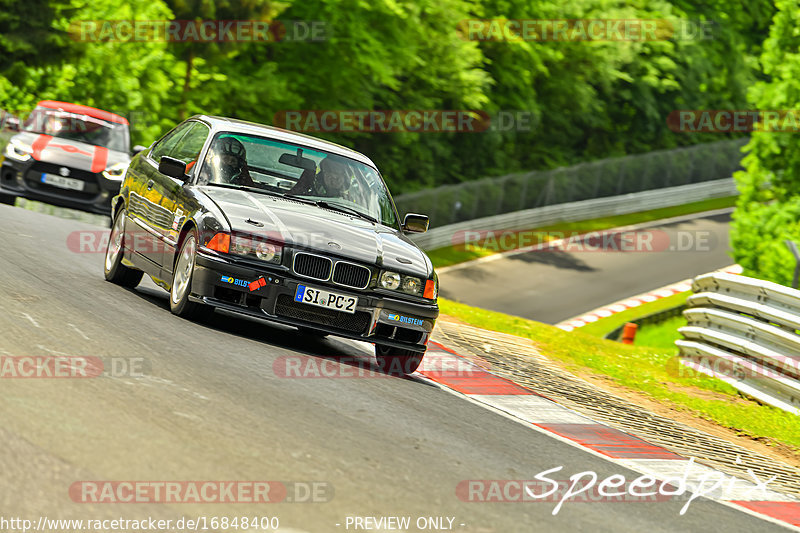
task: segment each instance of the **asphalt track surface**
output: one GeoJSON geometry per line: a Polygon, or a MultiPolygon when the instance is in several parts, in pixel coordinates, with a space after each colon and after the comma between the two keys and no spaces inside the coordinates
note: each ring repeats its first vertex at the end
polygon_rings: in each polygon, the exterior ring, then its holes
{"type": "Polygon", "coordinates": [[[603,246],[598,239],[599,251],[576,242],[558,250],[547,250],[508,255],[500,259],[484,262],[475,262],[465,267],[446,270],[440,274],[441,295],[466,304],[531,319],[550,324],[555,324],[616,301],[731,265],[729,242],[730,214],[718,214],[643,228],[629,240],[634,251],[621,251],[621,243],[603,246]]]}
{"type": "Polygon", "coordinates": [[[148,281],[135,290],[125,290],[102,279],[102,254],[72,252],[66,245],[70,232],[98,230],[96,226],[0,205],[0,356],[91,356],[144,359],[143,375],[71,379],[2,379],[0,385],[0,516],[91,519],[199,516],[278,516],[282,531],[345,532],[346,516],[455,516],[453,530],[466,532],[569,531],[727,532],[780,531],[785,529],[705,498],[695,501],[685,516],[678,515],[685,501],[580,503],[568,501],[557,515],[552,514],[555,503],[468,503],[457,499],[454,489],[461,480],[532,479],[535,474],[562,465],[564,477],[591,469],[602,478],[619,473],[631,480],[640,476],[414,377],[291,379],[276,376],[272,366],[279,357],[306,354],[323,360],[345,355],[371,360],[369,345],[332,339],[310,341],[293,329],[217,313],[207,322],[193,323],[171,315],[166,294],[148,281]],[[68,495],[69,486],[80,480],[249,480],[312,481],[328,483],[334,497],[323,503],[229,504],[75,504],[68,495]]]}

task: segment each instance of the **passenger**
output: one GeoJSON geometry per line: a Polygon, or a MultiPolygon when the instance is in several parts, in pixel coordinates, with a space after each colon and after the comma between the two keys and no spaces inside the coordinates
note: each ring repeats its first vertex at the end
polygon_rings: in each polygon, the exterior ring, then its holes
{"type": "Polygon", "coordinates": [[[361,192],[350,175],[348,165],[329,156],[320,162],[320,172],[314,175],[312,170],[306,170],[296,184],[289,192],[291,194],[344,199],[360,205],[363,200],[361,192]]]}

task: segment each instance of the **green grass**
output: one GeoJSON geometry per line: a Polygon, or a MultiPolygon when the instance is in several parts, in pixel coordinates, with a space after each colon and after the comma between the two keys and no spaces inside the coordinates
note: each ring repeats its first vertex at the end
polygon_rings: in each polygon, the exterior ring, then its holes
{"type": "Polygon", "coordinates": [[[578,328],[582,333],[598,337],[603,337],[626,323],[643,317],[648,315],[685,304],[686,300],[693,292],[687,291],[631,308],[606,318],[602,318],[585,326],[578,328]]]}
{"type": "Polygon", "coordinates": [[[678,349],[674,342],[683,337],[678,331],[679,328],[687,325],[687,320],[682,316],[676,316],[658,323],[645,325],[640,326],[636,334],[635,341],[635,345],[671,350],[677,354],[678,349]]]}
{"type": "MultiPolygon", "coordinates": [[[[518,233],[548,232],[572,234],[580,234],[592,231],[598,231],[684,215],[735,206],[736,197],[727,197],[690,203],[683,205],[647,211],[581,221],[557,224],[523,231],[518,233]]],[[[474,245],[466,246],[461,245],[444,247],[427,252],[435,267],[439,268],[495,254],[504,250],[498,250],[493,247],[485,248],[474,245]]]]}
{"type": "Polygon", "coordinates": [[[478,327],[531,339],[546,356],[563,364],[568,370],[607,377],[618,386],[643,393],[652,399],[739,432],[750,437],[777,441],[793,447],[800,456],[800,420],[797,416],[777,409],[741,399],[735,389],[723,382],[693,372],[679,365],[674,351],[652,347],[623,345],[584,333],[581,328],[569,333],[556,327],[517,317],[476,308],[440,298],[439,303],[442,313],[478,327]]]}

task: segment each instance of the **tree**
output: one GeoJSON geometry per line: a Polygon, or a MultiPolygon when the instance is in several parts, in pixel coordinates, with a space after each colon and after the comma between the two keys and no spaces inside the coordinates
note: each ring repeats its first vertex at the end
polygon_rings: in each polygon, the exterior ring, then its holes
{"type": "MultiPolygon", "coordinates": [[[[740,191],[731,232],[734,259],[745,268],[745,274],[786,284],[791,282],[795,259],[783,243],[788,238],[800,243],[800,153],[795,149],[796,137],[790,133],[760,131],[753,134],[745,150],[747,154],[742,161],[746,171],[738,173],[736,177],[740,191]]],[[[779,0],[776,4],[778,10],[773,20],[768,39],[764,43],[760,61],[764,74],[771,79],[755,84],[749,94],[750,101],[757,110],[797,110],[800,105],[800,35],[796,30],[800,17],[800,6],[796,0],[779,0]]]]}

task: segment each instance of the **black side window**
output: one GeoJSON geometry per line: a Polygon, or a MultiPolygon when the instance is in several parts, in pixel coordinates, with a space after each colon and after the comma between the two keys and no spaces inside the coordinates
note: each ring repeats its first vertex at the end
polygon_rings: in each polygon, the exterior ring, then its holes
{"type": "Polygon", "coordinates": [[[179,140],[175,146],[167,155],[188,164],[197,161],[200,152],[211,130],[204,124],[198,122],[194,122],[191,129],[179,140]]]}
{"type": "Polygon", "coordinates": [[[170,154],[175,146],[188,131],[194,126],[195,122],[187,122],[182,124],[181,124],[163,137],[156,145],[150,154],[150,157],[158,164],[162,156],[170,154]]]}

